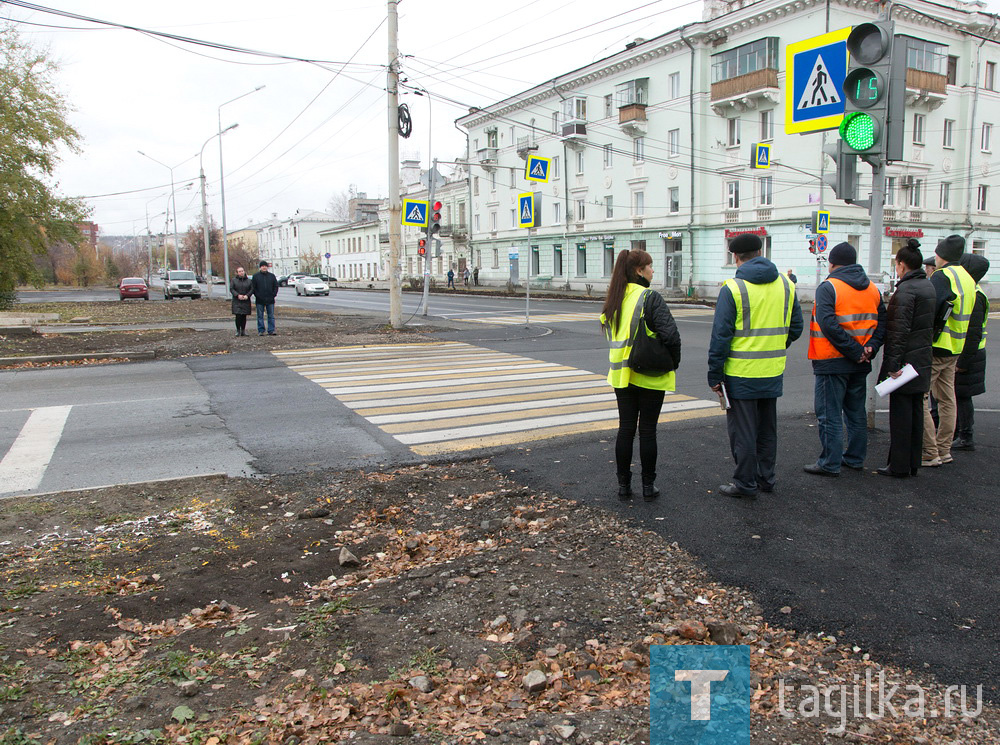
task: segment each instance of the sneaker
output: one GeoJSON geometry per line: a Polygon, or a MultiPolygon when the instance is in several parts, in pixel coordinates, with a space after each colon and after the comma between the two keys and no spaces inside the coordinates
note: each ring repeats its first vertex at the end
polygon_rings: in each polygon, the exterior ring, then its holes
{"type": "Polygon", "coordinates": [[[968,451],[975,451],[975,446],[973,441],[960,438],[956,438],[951,445],[951,450],[968,451]]]}
{"type": "Polygon", "coordinates": [[[949,453],[939,458],[941,464],[949,464],[954,461],[953,456],[949,453]]]}
{"type": "Polygon", "coordinates": [[[939,467],[943,464],[939,457],[935,457],[929,460],[924,458],[921,462],[921,467],[939,467]]]}

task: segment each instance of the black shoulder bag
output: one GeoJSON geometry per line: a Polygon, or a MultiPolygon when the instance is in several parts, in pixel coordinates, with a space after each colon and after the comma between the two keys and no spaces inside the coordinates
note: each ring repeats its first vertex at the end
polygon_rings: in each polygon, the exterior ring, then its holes
{"type": "Polygon", "coordinates": [[[665,342],[656,335],[650,335],[645,319],[645,303],[649,290],[644,290],[641,294],[633,313],[639,315],[636,330],[631,341],[631,353],[629,359],[629,368],[641,374],[651,376],[657,376],[664,375],[677,369],[678,365],[665,342]]]}

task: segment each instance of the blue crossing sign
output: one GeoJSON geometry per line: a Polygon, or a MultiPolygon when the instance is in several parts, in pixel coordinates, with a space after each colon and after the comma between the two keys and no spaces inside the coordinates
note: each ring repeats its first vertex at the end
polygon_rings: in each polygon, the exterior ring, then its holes
{"type": "Polygon", "coordinates": [[[830,215],[829,211],[814,211],[812,214],[812,232],[819,234],[824,234],[829,232],[829,223],[830,215]]]}
{"type": "Polygon", "coordinates": [[[838,128],[844,113],[843,83],[846,76],[848,55],[847,43],[852,27],[847,27],[788,45],[786,51],[786,66],[788,83],[785,94],[785,133],[790,134],[797,133],[801,134],[838,128]]]}
{"type": "Polygon", "coordinates": [[[545,157],[533,155],[528,155],[525,168],[525,179],[531,181],[547,183],[551,167],[551,159],[545,157]]]}
{"type": "Polygon", "coordinates": [[[771,145],[762,143],[756,143],[751,146],[751,156],[750,167],[756,169],[765,169],[770,168],[771,155],[770,155],[771,145]]]}
{"type": "Polygon", "coordinates": [[[535,227],[536,202],[534,193],[524,193],[518,195],[518,226],[522,228],[528,228],[535,227]]]}
{"type": "Polygon", "coordinates": [[[406,226],[423,227],[428,227],[428,201],[404,199],[402,209],[402,225],[406,226]]]}

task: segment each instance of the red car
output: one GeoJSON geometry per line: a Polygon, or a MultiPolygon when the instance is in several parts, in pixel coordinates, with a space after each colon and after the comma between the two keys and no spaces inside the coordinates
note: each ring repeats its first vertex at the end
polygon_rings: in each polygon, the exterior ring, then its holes
{"type": "Polygon", "coordinates": [[[145,300],[149,300],[149,292],[148,287],[144,279],[135,277],[131,277],[121,279],[119,286],[120,301],[129,298],[141,298],[145,300]]]}

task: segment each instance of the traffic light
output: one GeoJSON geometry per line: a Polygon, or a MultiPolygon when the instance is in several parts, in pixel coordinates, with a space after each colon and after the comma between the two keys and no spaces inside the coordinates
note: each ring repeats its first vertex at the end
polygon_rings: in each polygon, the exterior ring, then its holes
{"type": "Polygon", "coordinates": [[[808,241],[808,249],[810,253],[815,254],[817,253],[816,240],[817,239],[811,238],[808,241]]]}
{"type": "Polygon", "coordinates": [[[837,198],[848,203],[854,202],[857,198],[858,183],[857,164],[858,157],[855,153],[846,151],[846,146],[842,140],[835,143],[823,146],[823,152],[832,158],[834,163],[832,173],[828,173],[823,176],[823,181],[832,188],[837,198]]]}
{"type": "Polygon", "coordinates": [[[418,241],[418,247],[417,251],[418,255],[422,256],[426,254],[426,248],[427,240],[424,238],[419,238],[418,241]]]}
{"type": "Polygon", "coordinates": [[[890,160],[902,160],[902,131],[904,123],[905,91],[906,41],[901,37],[894,39],[892,21],[881,20],[859,24],[854,27],[846,41],[850,58],[843,85],[845,100],[844,116],[839,130],[845,153],[862,155],[866,160],[880,158],[890,160]]]}
{"type": "Polygon", "coordinates": [[[431,237],[436,237],[440,232],[441,227],[440,225],[442,206],[443,208],[442,202],[438,201],[435,201],[432,206],[432,210],[429,221],[428,235],[431,237]]]}

